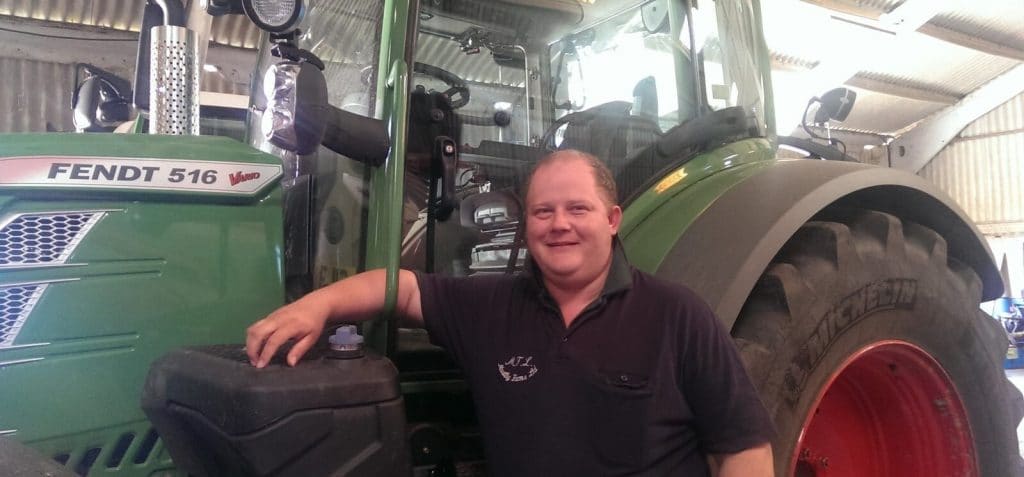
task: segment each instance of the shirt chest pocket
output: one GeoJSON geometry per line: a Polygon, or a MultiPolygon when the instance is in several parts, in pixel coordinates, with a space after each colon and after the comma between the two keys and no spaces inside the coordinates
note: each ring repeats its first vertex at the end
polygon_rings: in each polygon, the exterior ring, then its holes
{"type": "Polygon", "coordinates": [[[629,468],[641,465],[645,459],[644,452],[646,445],[654,394],[652,384],[646,375],[609,369],[597,372],[591,385],[592,393],[587,400],[591,405],[588,425],[595,452],[606,461],[629,468]]]}
{"type": "Polygon", "coordinates": [[[640,398],[646,395],[650,394],[649,380],[647,376],[634,373],[615,371],[602,371],[598,373],[599,380],[605,385],[607,391],[628,398],[640,398]]]}

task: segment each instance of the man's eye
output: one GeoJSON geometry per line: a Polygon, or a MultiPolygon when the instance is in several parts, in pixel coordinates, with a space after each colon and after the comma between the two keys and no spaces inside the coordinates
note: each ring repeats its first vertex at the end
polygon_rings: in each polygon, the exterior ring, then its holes
{"type": "Polygon", "coordinates": [[[574,214],[581,214],[586,213],[588,209],[584,206],[572,206],[574,207],[570,207],[570,212],[574,214]]]}
{"type": "Polygon", "coordinates": [[[549,209],[538,209],[534,210],[533,215],[540,218],[544,218],[549,217],[552,213],[553,212],[549,209]]]}

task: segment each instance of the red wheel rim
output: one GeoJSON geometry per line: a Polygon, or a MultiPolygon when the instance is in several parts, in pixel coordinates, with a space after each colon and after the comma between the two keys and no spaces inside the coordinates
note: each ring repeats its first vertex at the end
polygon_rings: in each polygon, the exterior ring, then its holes
{"type": "Polygon", "coordinates": [[[918,347],[903,341],[884,341],[865,347],[847,359],[829,379],[817,398],[805,422],[790,465],[790,475],[798,477],[932,476],[978,476],[977,463],[969,424],[963,404],[950,379],[935,359],[918,347]]]}

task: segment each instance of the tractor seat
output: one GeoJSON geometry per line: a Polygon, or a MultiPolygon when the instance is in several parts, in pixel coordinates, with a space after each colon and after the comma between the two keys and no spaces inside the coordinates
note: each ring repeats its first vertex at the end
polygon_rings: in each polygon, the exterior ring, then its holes
{"type": "Polygon", "coordinates": [[[626,158],[656,142],[662,134],[657,123],[648,117],[631,114],[633,104],[622,100],[603,104],[586,110],[571,114],[565,118],[567,126],[559,149],[574,149],[590,153],[603,160],[615,175],[626,163],[626,158]]]}

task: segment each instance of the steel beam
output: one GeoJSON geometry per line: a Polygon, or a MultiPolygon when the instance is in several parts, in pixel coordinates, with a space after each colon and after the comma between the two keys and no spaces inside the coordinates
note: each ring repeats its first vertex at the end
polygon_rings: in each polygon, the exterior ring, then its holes
{"type": "Polygon", "coordinates": [[[885,81],[862,74],[858,74],[847,80],[846,85],[870,91],[910,99],[952,105],[959,101],[963,97],[947,93],[924,88],[910,83],[885,81]]]}
{"type": "Polygon", "coordinates": [[[1005,45],[932,23],[926,23],[919,28],[918,32],[946,42],[954,44],[988,54],[1002,57],[1019,61],[1024,61],[1024,50],[1005,45]]]}
{"type": "MultiPolygon", "coordinates": [[[[809,97],[845,83],[857,73],[870,69],[874,57],[867,45],[874,45],[875,52],[884,44],[905,34],[911,34],[945,8],[947,2],[927,0],[908,0],[890,12],[879,16],[877,20],[852,15],[841,11],[833,1],[821,0],[812,3],[837,13],[831,14],[827,25],[816,26],[807,36],[813,37],[820,33],[822,37],[843,38],[830,45],[830,53],[821,59],[816,67],[806,73],[792,89],[806,92],[809,97]]],[[[799,125],[803,104],[777,105],[777,122],[780,132],[799,125]]]]}
{"type": "Polygon", "coordinates": [[[957,103],[938,112],[895,140],[890,146],[893,152],[892,167],[906,170],[916,173],[932,160],[938,153],[968,125],[981,116],[1016,96],[1024,91],[1024,65],[1019,65],[969,94],[957,103]]]}

